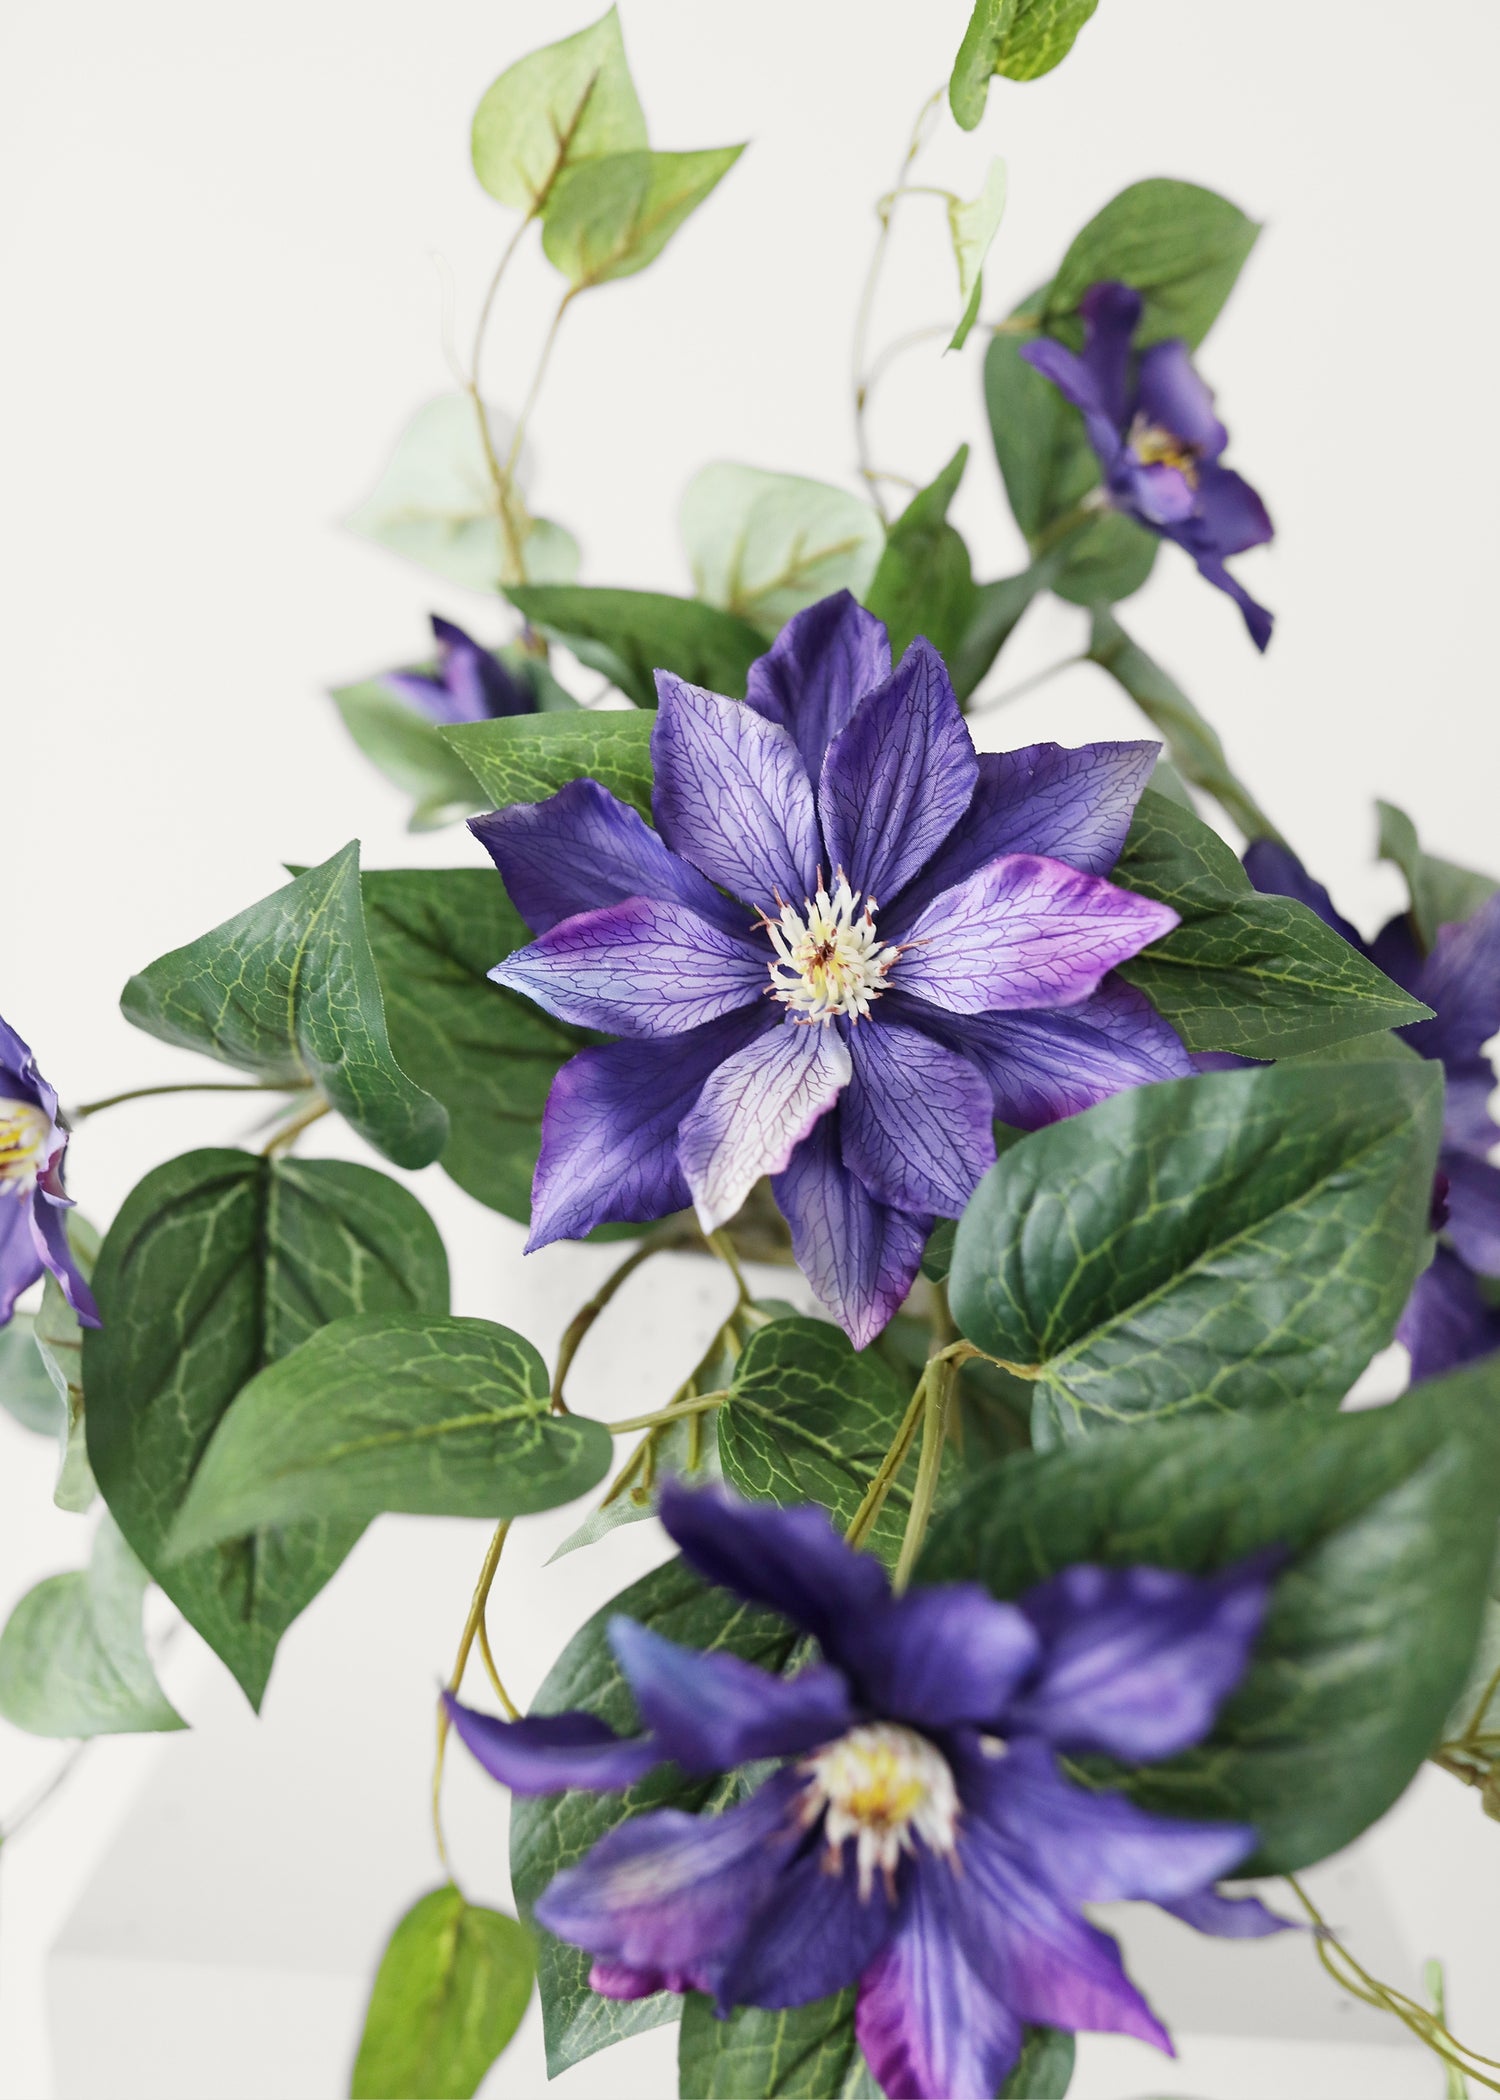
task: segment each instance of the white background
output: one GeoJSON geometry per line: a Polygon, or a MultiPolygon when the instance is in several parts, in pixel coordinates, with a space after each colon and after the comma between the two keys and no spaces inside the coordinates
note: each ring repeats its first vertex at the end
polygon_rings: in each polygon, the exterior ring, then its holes
{"type": "MultiPolygon", "coordinates": [[[[0,350],[6,699],[0,1002],[68,1101],[199,1069],[125,1026],[114,1001],[130,971],[277,886],[282,860],[321,858],[358,833],[370,865],[474,859],[461,833],[409,840],[401,801],[349,747],[321,687],[420,652],[429,608],[502,635],[505,616],[338,531],[410,410],[448,384],[440,348],[441,274],[455,282],[460,341],[511,219],[478,189],[467,164],[467,123],[482,87],[511,59],[589,19],[562,0],[263,0],[254,8],[32,1],[9,12],[1,141],[9,318],[0,350]]],[[[1049,274],[1075,228],[1129,179],[1170,173],[1210,183],[1268,224],[1202,360],[1233,433],[1232,459],[1262,488],[1280,531],[1241,571],[1280,617],[1269,656],[1255,656],[1232,609],[1170,548],[1126,620],[1217,723],[1256,793],[1368,926],[1396,899],[1394,879],[1370,865],[1375,794],[1402,801],[1434,849],[1495,868],[1491,602],[1499,425],[1492,411],[1495,9],[1459,0],[1429,20],[1390,0],[1106,1],[1070,60],[1043,83],[996,86],[980,133],[939,135],[927,177],[973,195],[991,151],[1009,158],[1012,202],[989,268],[989,315],[1049,274]]],[[[536,421],[537,502],[584,541],[586,581],[685,588],[674,506],[691,471],[711,457],[849,479],[848,327],[874,224],[919,101],[948,69],[967,0],[627,0],[627,46],[658,147],[754,142],[721,189],[650,272],[577,302],[536,421]]],[[[153,1753],[105,1744],[6,1866],[0,1914],[0,2059],[20,2100],[42,2093],[37,1960],[153,1753]]],[[[984,437],[977,333],[965,357],[913,353],[874,405],[880,461],[926,480],[965,435],[976,449],[956,512],[985,577],[1020,565],[984,437]]],[[[547,1348],[599,1261],[565,1248],[518,1267],[519,1229],[467,1205],[433,1168],[421,1181],[450,1238],[458,1309],[509,1318],[547,1348]]],[[[212,1096],[190,1109],[123,1108],[86,1129],[69,1162],[74,1193],[100,1223],[157,1159],[240,1127],[212,1096]]],[[[40,1575],[83,1560],[87,1526],[49,1509],[47,1454],[0,1418],[0,1610],[40,1575]]],[[[989,723],[991,742],[1136,733],[1135,718],[1100,673],[1081,667],[989,723]]],[[[950,317],[955,295],[938,203],[915,201],[896,244],[880,335],[950,317]]],[[[669,1382],[648,1353],[686,1354],[658,1291],[626,1318],[630,1342],[580,1365],[600,1408],[650,1405],[669,1382]]],[[[530,1582],[516,1677],[526,1691],[572,1623],[629,1568],[605,1554],[596,1573],[530,1582]]],[[[493,332],[489,393],[516,404],[556,285],[532,257],[516,270],[493,332]]],[[[1006,654],[1002,685],[1078,644],[1082,616],[1043,607],[1006,654]]],[[[50,1767],[53,1751],[0,1727],[0,1814],[50,1767]]],[[[464,1609],[468,1557],[434,1601],[427,1677],[443,1669],[464,1609]]],[[[1500,1836],[1474,1814],[1448,1864],[1489,1877],[1500,1836]]],[[[226,1710],[187,1642],[171,1670],[209,1715],[226,1710]]]]}

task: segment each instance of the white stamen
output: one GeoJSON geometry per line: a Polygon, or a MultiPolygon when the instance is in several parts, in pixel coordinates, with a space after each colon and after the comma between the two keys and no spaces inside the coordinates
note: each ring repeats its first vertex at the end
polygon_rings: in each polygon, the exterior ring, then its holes
{"type": "Polygon", "coordinates": [[[25,1197],[35,1188],[40,1168],[45,1164],[45,1152],[51,1133],[51,1121],[42,1109],[32,1102],[0,1099],[0,1192],[25,1197]]]}
{"type": "Polygon", "coordinates": [[[916,1732],[892,1723],[861,1725],[812,1755],[799,1767],[809,1781],[800,1808],[801,1821],[809,1828],[822,1815],[830,1870],[839,1871],[845,1841],[855,1840],[859,1897],[869,1899],[877,1870],[890,1889],[902,1854],[912,1852],[918,1839],[936,1856],[954,1853],[960,1806],[950,1767],[934,1745],[916,1732]]]}
{"type": "Polygon", "coordinates": [[[881,944],[874,927],[875,898],[861,899],[840,871],[831,895],[820,880],[816,896],[806,900],[801,911],[783,902],[778,920],[763,920],[778,957],[770,966],[772,996],[793,1009],[793,1020],[806,1024],[823,1023],[841,1015],[857,1020],[867,1015],[900,951],[898,947],[881,944]]]}

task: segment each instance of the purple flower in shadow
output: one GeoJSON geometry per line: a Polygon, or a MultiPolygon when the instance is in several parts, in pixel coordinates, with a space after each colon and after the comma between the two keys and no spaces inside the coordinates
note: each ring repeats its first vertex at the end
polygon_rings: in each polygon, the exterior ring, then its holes
{"type": "Polygon", "coordinates": [[[1404,989],[1433,1009],[1434,1018],[1397,1031],[1415,1050],[1441,1063],[1446,1080],[1444,1124],[1431,1222],[1444,1235],[1432,1263],[1418,1280],[1396,1332],[1411,1354],[1413,1380],[1427,1379],[1500,1348],[1500,1309],[1490,1303],[1478,1279],[1500,1277],[1500,1170],[1488,1158],[1500,1135],[1488,1107],[1497,1079],[1483,1045],[1500,1030],[1500,892],[1464,922],[1440,927],[1433,949],[1424,955],[1406,915],[1397,915],[1368,944],[1334,906],[1328,892],[1285,846],[1259,839],[1244,851],[1244,867],[1258,890],[1303,902],[1404,989]]]}
{"type": "Polygon", "coordinates": [[[856,2034],[885,2093],[917,2100],[992,2100],[1018,2056],[1024,2023],[1128,2033],[1172,2052],[1168,2034],[1126,1976],[1116,1942],[1083,1917],[1084,1903],[1151,1899],[1204,1931],[1252,1937],[1283,1928],[1260,1904],[1213,1888],[1254,1849],[1251,1828],[1158,1818],[1114,1793],[1082,1790],[1066,1777],[1059,1757],[1098,1753],[1133,1762],[1166,1759],[1201,1741],[1244,1671],[1267,1605],[1272,1566],[1265,1556],[1205,1579],[1154,1567],[1072,1566],[1010,1605],[969,1584],[892,1593],[881,1562],[846,1546],[820,1509],[758,1506],[666,1483],[661,1519],[698,1575],[784,1617],[819,1644],[821,1660],[784,1679],[727,1654],[687,1651],[624,1617],[609,1635],[647,1732],[630,1740],[583,1713],[503,1723],[448,1700],[454,1726],[486,1770],[521,1794],[623,1789],[662,1761],[700,1777],[769,1759],[778,1765],[719,1816],[660,1809],[624,1821],[551,1883],[535,1908],[544,1927],[593,1955],[592,1987],[614,1998],[693,1988],[711,1995],[721,2016],[740,2005],[785,2009],[858,1985],[856,2034]]]}
{"type": "Polygon", "coordinates": [[[582,1235],[604,1220],[646,1221],[693,1204],[706,1231],[732,1218],[759,1177],[769,1174],[803,1273],[859,1346],[877,1334],[908,1292],[935,1217],[957,1217],[995,1156],[993,1120],[1030,1130],[1129,1086],[1190,1071],[1180,1040],[1143,997],[1110,972],[1177,923],[1172,910],[1107,882],[1159,747],[1137,742],[977,755],[940,657],[919,637],[893,672],[885,628],[843,592],[800,613],[752,669],[743,705],[658,672],[660,706],[652,736],[655,830],[596,783],[580,779],[549,799],[471,820],[536,938],[490,974],[566,1021],[627,1039],[580,1053],[559,1074],[546,1107],[529,1246],[582,1235]]]}
{"type": "Polygon", "coordinates": [[[29,1046],[0,1018],[0,1327],[11,1320],[18,1297],[48,1271],[55,1277],[71,1307],[85,1326],[101,1325],[94,1298],[73,1257],[67,1237],[65,1212],[73,1206],[62,1185],[67,1133],[59,1126],[57,1094],[39,1072],[29,1046]]]}
{"type": "Polygon", "coordinates": [[[380,682],[390,691],[438,725],[453,725],[536,712],[535,698],[527,685],[454,623],[434,614],[429,617],[440,658],[436,677],[410,672],[389,672],[380,682]]]}
{"type": "Polygon", "coordinates": [[[1079,304],[1085,339],[1081,355],[1048,338],[1025,344],[1019,354],[1081,411],[1089,441],[1100,462],[1108,504],[1185,549],[1205,578],[1234,599],[1259,650],[1266,649],[1274,618],[1228,573],[1226,558],[1270,540],[1274,530],[1261,498],[1238,474],[1220,465],[1228,434],[1214,413],[1212,393],[1192,367],[1185,343],[1176,339],[1153,343],[1134,356],[1131,343],[1143,312],[1141,295],[1123,283],[1107,282],[1092,285],[1079,304]]]}

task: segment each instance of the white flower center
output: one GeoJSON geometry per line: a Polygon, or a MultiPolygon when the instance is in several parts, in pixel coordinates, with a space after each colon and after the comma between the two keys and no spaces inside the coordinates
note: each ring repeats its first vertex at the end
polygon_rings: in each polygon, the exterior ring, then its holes
{"type": "Polygon", "coordinates": [[[770,967],[772,996],[793,1009],[793,1019],[806,1024],[823,1023],[843,1014],[855,1020],[867,1015],[900,951],[877,940],[874,922],[875,898],[861,898],[840,871],[830,894],[821,881],[815,896],[805,901],[802,910],[783,903],[778,920],[763,920],[777,955],[770,967]]]}
{"type": "Polygon", "coordinates": [[[918,1838],[933,1854],[950,1855],[955,1847],[959,1802],[950,1767],[935,1746],[917,1733],[894,1723],[863,1724],[810,1756],[799,1768],[808,1780],[799,1815],[807,1828],[822,1814],[831,1867],[841,1867],[844,1842],[854,1839],[860,1897],[869,1898],[877,1869],[890,1889],[901,1856],[912,1851],[918,1838]]]}
{"type": "Polygon", "coordinates": [[[0,1099],[0,1190],[25,1197],[34,1189],[51,1133],[50,1118],[32,1102],[0,1099]]]}

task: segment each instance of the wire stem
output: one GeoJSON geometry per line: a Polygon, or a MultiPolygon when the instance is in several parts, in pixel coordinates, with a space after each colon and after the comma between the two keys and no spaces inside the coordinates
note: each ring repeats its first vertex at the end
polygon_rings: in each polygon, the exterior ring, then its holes
{"type": "Polygon", "coordinates": [[[906,1459],[923,1417],[926,1391],[926,1375],[924,1371],[892,1442],[844,1535],[851,1546],[861,1545],[878,1519],[890,1490],[906,1459]]]}
{"type": "Polygon", "coordinates": [[[971,708],[971,715],[983,714],[1009,704],[1043,685],[1071,666],[1090,660],[1086,652],[1075,652],[1067,655],[971,708]]]}
{"type": "Polygon", "coordinates": [[[562,320],[578,288],[571,285],[561,299],[549,327],[532,381],[516,424],[503,470],[507,488],[511,484],[520,455],[527,427],[539,396],[562,320]]]}
{"type": "Polygon", "coordinates": [[[331,1104],[321,1097],[290,1120],[282,1124],[261,1149],[261,1157],[271,1158],[290,1151],[303,1131],[330,1112],[331,1104]]]}
{"type": "MultiPolygon", "coordinates": [[[[505,1690],[494,1667],[484,1626],[484,1615],[511,1522],[509,1518],[499,1522],[488,1547],[475,1588],[450,1677],[444,1690],[455,1695],[460,1689],[475,1637],[481,1637],[481,1646],[493,1684],[509,1718],[517,1719],[519,1711],[505,1690]]],[[[437,1710],[436,1751],[431,1792],[431,1809],[436,1847],[445,1870],[452,1873],[441,1817],[441,1792],[450,1722],[445,1702],[440,1699],[437,1710]]]]}
{"type": "Polygon", "coordinates": [[[612,1271],[599,1288],[570,1321],[560,1341],[557,1362],[551,1385],[550,1403],[553,1413],[569,1412],[564,1397],[564,1385],[579,1348],[592,1327],[630,1276],[655,1254],[699,1243],[701,1238],[696,1229],[673,1224],[650,1235],[612,1271]]]}
{"type": "Polygon", "coordinates": [[[949,1408],[957,1366],[952,1351],[930,1359],[923,1380],[922,1442],[915,1488],[892,1585],[898,1594],[908,1586],[933,1510],[946,1440],[949,1408]]]}
{"type": "Polygon", "coordinates": [[[730,1389],[726,1388],[676,1401],[657,1411],[623,1421],[606,1425],[614,1435],[623,1435],[657,1428],[682,1418],[700,1414],[718,1408],[731,1396],[730,1389]]]}
{"type": "Polygon", "coordinates": [[[209,1093],[250,1091],[263,1092],[296,1091],[282,1082],[205,1082],[166,1083],[133,1088],[83,1104],[69,1111],[69,1122],[75,1123],[117,1105],[145,1098],[195,1092],[209,1093]]]}

